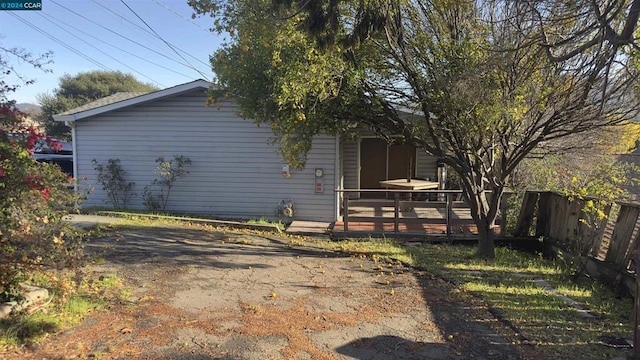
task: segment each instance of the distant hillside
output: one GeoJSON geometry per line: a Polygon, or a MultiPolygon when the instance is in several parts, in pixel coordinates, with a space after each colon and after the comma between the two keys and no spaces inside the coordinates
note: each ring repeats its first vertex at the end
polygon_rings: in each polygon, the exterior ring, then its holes
{"type": "Polygon", "coordinates": [[[38,105],[30,103],[20,103],[15,106],[21,111],[33,117],[41,113],[41,107],[38,105]]]}

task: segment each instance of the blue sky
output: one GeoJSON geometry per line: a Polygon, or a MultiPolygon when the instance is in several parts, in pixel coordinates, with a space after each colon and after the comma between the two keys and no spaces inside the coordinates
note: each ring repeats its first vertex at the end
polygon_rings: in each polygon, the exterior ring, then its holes
{"type": "MultiPolygon", "coordinates": [[[[134,75],[139,80],[163,88],[181,84],[201,78],[212,80],[214,76],[208,63],[209,56],[220,46],[222,38],[209,31],[214,21],[208,16],[191,19],[192,10],[184,0],[42,0],[42,11],[0,11],[0,48],[23,48],[35,56],[52,50],[52,63],[46,66],[52,73],[46,73],[14,59],[9,60],[20,75],[28,79],[36,80],[35,84],[24,86],[8,96],[20,103],[24,102],[37,103],[37,94],[50,93],[57,88],[59,79],[62,75],[95,70],[117,70],[134,75]]],[[[13,76],[4,77],[6,83],[15,84],[18,80],[13,76]]]]}

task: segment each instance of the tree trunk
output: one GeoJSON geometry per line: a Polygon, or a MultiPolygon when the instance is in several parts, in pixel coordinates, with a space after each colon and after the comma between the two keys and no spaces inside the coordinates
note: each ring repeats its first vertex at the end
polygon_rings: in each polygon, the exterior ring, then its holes
{"type": "Polygon", "coordinates": [[[471,214],[478,231],[478,255],[488,258],[495,258],[495,220],[497,216],[501,197],[504,189],[500,187],[494,187],[493,192],[488,199],[486,191],[474,191],[470,185],[471,191],[467,195],[467,201],[469,202],[471,214]]]}
{"type": "Polygon", "coordinates": [[[480,219],[481,221],[477,222],[478,234],[478,255],[488,258],[495,259],[495,233],[494,229],[493,222],[489,223],[489,219],[480,219]]]}

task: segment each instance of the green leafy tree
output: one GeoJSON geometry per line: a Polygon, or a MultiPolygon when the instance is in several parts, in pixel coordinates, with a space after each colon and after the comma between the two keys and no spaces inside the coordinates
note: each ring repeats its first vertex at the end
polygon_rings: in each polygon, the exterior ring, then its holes
{"type": "MultiPolygon", "coordinates": [[[[617,155],[599,153],[590,151],[583,154],[567,153],[528,158],[524,160],[512,177],[511,182],[512,188],[516,190],[516,205],[520,204],[525,191],[529,189],[540,189],[554,191],[578,199],[592,198],[598,200],[597,205],[606,205],[618,201],[625,201],[636,200],[634,194],[628,190],[640,185],[634,175],[638,173],[638,165],[619,160],[617,155]]],[[[596,210],[601,212],[601,208],[596,210]]]]}
{"type": "Polygon", "coordinates": [[[356,127],[368,128],[386,140],[395,135],[439,158],[457,174],[479,233],[479,255],[494,257],[494,224],[504,190],[513,171],[537,147],[552,140],[622,122],[637,110],[635,97],[629,95],[637,77],[637,70],[623,53],[616,57],[612,49],[583,51],[561,59],[549,53],[548,28],[559,34],[575,30],[572,24],[541,8],[553,2],[419,0],[415,1],[364,0],[303,2],[291,1],[226,1],[190,1],[196,12],[212,14],[218,31],[228,32],[229,40],[211,59],[221,86],[238,101],[242,115],[270,125],[285,158],[295,165],[302,166],[314,136],[320,133],[343,134],[356,127]],[[614,56],[616,66],[609,65],[614,56]]]}
{"type": "Polygon", "coordinates": [[[522,162],[511,178],[511,187],[516,190],[524,191],[528,189],[537,189],[553,191],[580,198],[591,197],[601,199],[608,203],[616,201],[624,201],[635,200],[634,196],[628,189],[638,186],[638,182],[634,174],[638,172],[637,165],[624,160],[622,155],[630,153],[636,150],[637,142],[640,138],[640,125],[632,123],[629,123],[611,128],[601,129],[597,132],[582,134],[574,139],[570,139],[570,148],[567,143],[561,145],[564,151],[560,152],[545,148],[538,149],[522,162]]]}
{"type": "Polygon", "coordinates": [[[54,90],[52,94],[40,94],[37,98],[42,111],[38,120],[44,125],[45,131],[49,136],[62,139],[70,139],[69,129],[62,123],[53,120],[53,115],[63,112],[101,98],[120,92],[148,92],[158,90],[154,86],[140,82],[132,75],[123,73],[119,71],[91,71],[89,72],[82,72],[75,75],[66,74],[60,78],[58,88],[54,90]]]}

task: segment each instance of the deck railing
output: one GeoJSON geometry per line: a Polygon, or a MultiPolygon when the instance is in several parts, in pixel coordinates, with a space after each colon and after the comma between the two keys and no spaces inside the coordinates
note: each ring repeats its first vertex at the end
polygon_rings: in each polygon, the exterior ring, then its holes
{"type": "MultiPolygon", "coordinates": [[[[465,201],[461,201],[462,190],[412,190],[390,189],[336,189],[335,191],[343,194],[342,205],[343,229],[345,233],[349,231],[350,222],[377,222],[388,223],[393,222],[393,233],[397,235],[400,231],[400,222],[408,222],[434,224],[444,224],[447,237],[453,233],[453,209],[469,209],[469,205],[465,201]],[[350,209],[353,202],[357,202],[361,206],[375,205],[380,206],[390,206],[392,200],[394,217],[366,216],[368,215],[350,216],[350,209]],[[444,219],[419,217],[412,219],[400,217],[401,209],[433,209],[444,210],[444,219]],[[359,193],[386,195],[384,199],[361,199],[359,193]],[[429,200],[413,200],[425,197],[429,200]]],[[[504,229],[507,200],[509,193],[502,197],[500,226],[503,233],[504,229]]]]}

